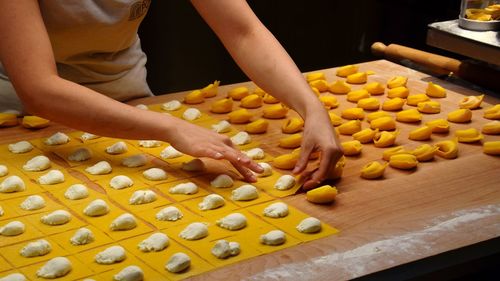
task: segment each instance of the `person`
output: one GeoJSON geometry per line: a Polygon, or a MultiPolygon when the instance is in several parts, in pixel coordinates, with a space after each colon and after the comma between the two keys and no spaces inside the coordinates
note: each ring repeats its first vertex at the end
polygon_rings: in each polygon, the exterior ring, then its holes
{"type": "MultiPolygon", "coordinates": [[[[167,141],[180,151],[194,156],[228,160],[248,181],[256,181],[254,172],[261,172],[262,168],[233,146],[228,137],[166,115],[139,109],[121,102],[135,98],[153,95],[146,84],[145,54],[141,50],[137,30],[152,0],[39,0],[0,0],[0,69],[0,92],[1,104],[13,108],[21,108],[25,111],[73,128],[103,136],[131,139],[153,139],[167,141]]],[[[316,186],[325,179],[342,155],[338,139],[331,125],[328,114],[311,89],[293,61],[277,40],[259,20],[244,0],[191,0],[192,5],[216,34],[235,61],[250,79],[294,110],[305,120],[300,156],[293,173],[302,173],[307,179],[304,184],[307,189],[316,186]],[[318,150],[322,153],[318,169],[307,171],[308,158],[311,153],[318,150]]]]}

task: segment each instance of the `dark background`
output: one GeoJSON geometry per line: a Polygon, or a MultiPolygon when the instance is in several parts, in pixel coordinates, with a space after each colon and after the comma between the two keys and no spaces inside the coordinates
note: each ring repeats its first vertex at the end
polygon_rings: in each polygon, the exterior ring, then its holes
{"type": "MultiPolygon", "coordinates": [[[[373,42],[396,43],[436,53],[451,56],[455,55],[425,45],[427,27],[429,23],[457,18],[460,11],[460,0],[346,0],[342,1],[330,0],[287,1],[283,0],[254,0],[248,2],[262,22],[267,26],[289,53],[302,72],[378,59],[370,53],[370,47],[373,42]]],[[[139,32],[144,50],[148,56],[148,83],[155,94],[200,88],[216,80],[221,80],[222,85],[249,80],[239,69],[213,33],[187,0],[157,0],[152,2],[148,14],[142,24],[139,32]]]]}

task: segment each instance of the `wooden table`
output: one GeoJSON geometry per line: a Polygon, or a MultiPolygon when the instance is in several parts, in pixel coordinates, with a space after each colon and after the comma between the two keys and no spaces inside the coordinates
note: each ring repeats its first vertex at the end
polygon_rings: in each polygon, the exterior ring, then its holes
{"type": "MultiPolygon", "coordinates": [[[[284,201],[340,229],[340,234],[255,258],[194,277],[194,280],[248,279],[253,280],[271,279],[276,280],[325,280],[348,279],[365,275],[498,237],[500,236],[500,158],[482,154],[480,144],[459,144],[460,154],[456,160],[437,159],[430,163],[421,163],[417,170],[408,172],[387,168],[385,179],[368,181],[359,177],[360,168],[369,161],[381,159],[382,149],[364,145],[362,156],[348,158],[342,179],[334,183],[341,191],[333,205],[314,205],[306,201],[304,194],[287,197],[284,201]]],[[[458,100],[464,95],[477,95],[477,92],[454,85],[387,61],[381,60],[359,64],[361,71],[373,70],[376,74],[369,77],[369,81],[378,81],[384,83],[392,76],[401,75],[409,77],[408,86],[412,93],[424,93],[428,80],[438,83],[448,89],[448,98],[439,100],[442,105],[442,114],[424,116],[424,121],[446,117],[446,113],[456,108],[458,100]]],[[[40,131],[30,131],[19,127],[0,129],[0,142],[3,143],[49,135],[57,131],[70,129],[54,124],[40,131]]],[[[276,146],[281,135],[279,127],[283,121],[272,121],[268,134],[254,137],[263,141],[262,148],[274,155],[284,152],[276,146]]],[[[408,131],[418,126],[398,123],[401,133],[397,142],[412,149],[422,142],[408,141],[408,131]]],[[[481,128],[488,120],[482,118],[482,110],[475,110],[471,124],[451,124],[452,130],[473,127],[481,128]]],[[[148,104],[159,103],[176,98],[180,99],[186,92],[132,101],[131,104],[148,104]]],[[[253,83],[220,86],[218,96],[197,107],[203,109],[208,109],[212,101],[221,97],[229,89],[237,85],[247,85],[253,89],[253,83]]],[[[345,101],[345,96],[338,96],[341,106],[333,111],[339,114],[341,110],[356,105],[345,101]]],[[[486,97],[483,109],[500,101],[491,97],[486,97]]],[[[334,81],[334,69],[323,70],[329,82],[334,81]]],[[[439,140],[452,138],[453,134],[441,136],[433,135],[431,143],[439,140]]],[[[500,140],[500,136],[485,136],[485,140],[500,140]]],[[[350,140],[350,136],[341,136],[341,141],[350,140]]],[[[368,127],[365,121],[362,127],[368,127]]]]}

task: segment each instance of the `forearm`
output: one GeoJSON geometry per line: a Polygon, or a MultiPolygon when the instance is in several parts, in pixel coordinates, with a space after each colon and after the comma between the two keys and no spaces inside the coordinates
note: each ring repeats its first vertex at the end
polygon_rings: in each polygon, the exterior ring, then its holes
{"type": "Polygon", "coordinates": [[[31,93],[20,93],[24,104],[29,112],[51,120],[69,127],[89,132],[103,136],[131,139],[149,139],[168,140],[173,128],[174,123],[179,122],[174,118],[163,114],[142,110],[116,101],[89,89],[56,76],[52,76],[42,80],[30,82],[28,86],[18,87],[18,91],[27,91],[31,93]],[[30,94],[36,91],[36,95],[30,94]]]}
{"type": "Polygon", "coordinates": [[[269,31],[263,25],[258,25],[252,31],[241,37],[241,40],[225,43],[234,59],[251,80],[262,88],[295,110],[303,117],[319,110],[323,110],[323,107],[309,86],[293,61],[281,45],[269,31]]]}
{"type": "Polygon", "coordinates": [[[266,91],[276,97],[295,110],[303,117],[310,114],[324,111],[323,107],[312,91],[297,67],[293,61],[281,45],[253,13],[245,1],[227,0],[192,0],[193,5],[218,36],[233,58],[250,79],[266,91]]]}

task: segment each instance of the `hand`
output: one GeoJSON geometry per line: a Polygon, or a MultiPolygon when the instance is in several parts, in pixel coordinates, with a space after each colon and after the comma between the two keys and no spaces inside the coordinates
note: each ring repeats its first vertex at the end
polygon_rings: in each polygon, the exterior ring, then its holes
{"type": "Polygon", "coordinates": [[[343,156],[343,151],[339,145],[339,141],[328,116],[325,111],[318,111],[305,118],[305,123],[301,148],[301,153],[298,161],[293,171],[296,174],[303,172],[307,167],[310,154],[316,151],[320,151],[320,161],[319,168],[311,172],[304,172],[303,175],[306,180],[302,186],[306,189],[310,189],[319,185],[335,167],[337,162],[343,156]]]}
{"type": "Polygon", "coordinates": [[[168,140],[175,148],[184,153],[197,157],[209,157],[215,159],[226,159],[240,172],[246,181],[253,182],[257,180],[255,175],[252,171],[259,173],[263,172],[262,166],[260,166],[243,153],[234,147],[229,137],[214,132],[199,126],[194,125],[188,122],[181,120],[173,120],[172,129],[168,140]]]}

